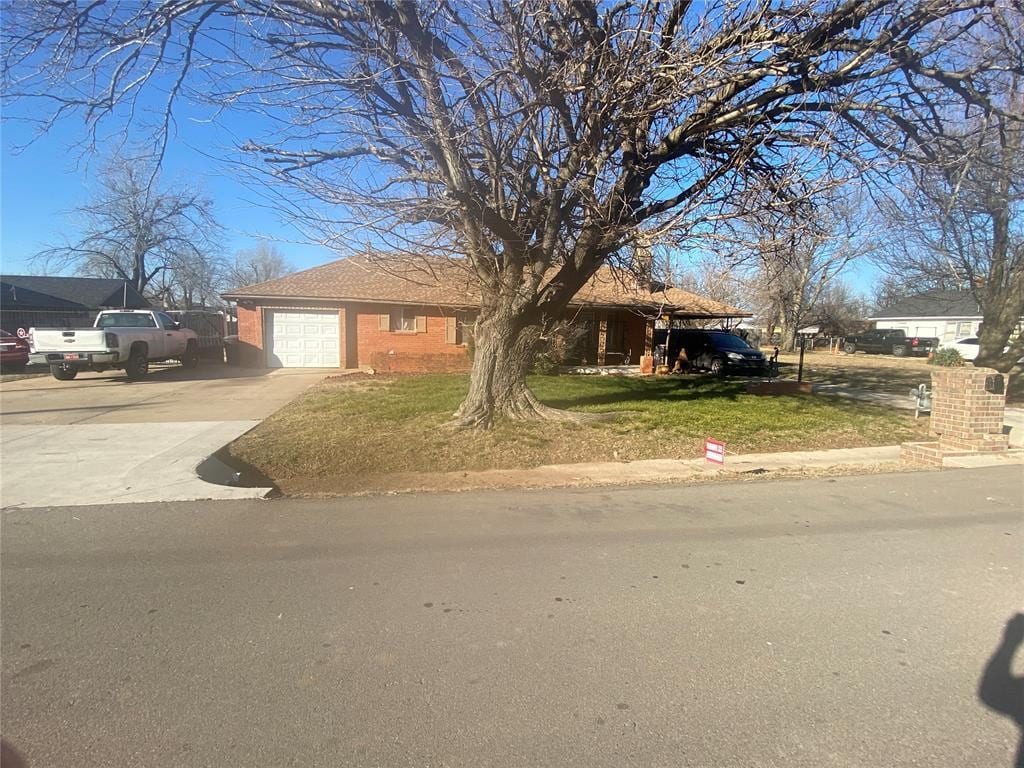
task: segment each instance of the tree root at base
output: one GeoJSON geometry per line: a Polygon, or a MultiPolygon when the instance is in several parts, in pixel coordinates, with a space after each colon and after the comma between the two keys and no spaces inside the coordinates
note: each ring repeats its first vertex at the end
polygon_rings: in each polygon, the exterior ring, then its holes
{"type": "Polygon", "coordinates": [[[528,391],[503,406],[478,406],[465,410],[460,408],[444,426],[450,429],[490,429],[496,418],[503,417],[512,421],[587,424],[593,424],[611,421],[619,417],[620,413],[588,413],[552,408],[541,403],[528,391]]]}

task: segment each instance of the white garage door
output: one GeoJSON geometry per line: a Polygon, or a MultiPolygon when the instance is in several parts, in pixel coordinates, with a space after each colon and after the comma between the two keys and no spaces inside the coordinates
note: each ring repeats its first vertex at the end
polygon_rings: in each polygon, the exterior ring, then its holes
{"type": "Polygon", "coordinates": [[[340,366],[339,345],[339,314],[334,312],[271,311],[267,324],[267,367],[336,367],[340,366]]]}

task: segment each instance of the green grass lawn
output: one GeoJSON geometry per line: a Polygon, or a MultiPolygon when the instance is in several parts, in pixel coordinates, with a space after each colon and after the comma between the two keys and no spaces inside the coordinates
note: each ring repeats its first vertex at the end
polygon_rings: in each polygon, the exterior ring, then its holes
{"type": "Polygon", "coordinates": [[[331,380],[294,401],[230,447],[232,456],[260,470],[286,491],[300,492],[310,487],[349,491],[382,486],[382,478],[402,474],[533,467],[544,464],[700,456],[705,436],[725,441],[728,451],[740,453],[892,444],[924,435],[927,426],[902,413],[837,398],[813,396],[759,397],[745,393],[744,380],[715,380],[708,377],[531,377],[530,386],[542,401],[554,407],[591,412],[620,412],[615,420],[589,425],[499,422],[489,431],[452,431],[442,428],[467,389],[467,377],[460,375],[426,375],[385,379],[331,380]]]}

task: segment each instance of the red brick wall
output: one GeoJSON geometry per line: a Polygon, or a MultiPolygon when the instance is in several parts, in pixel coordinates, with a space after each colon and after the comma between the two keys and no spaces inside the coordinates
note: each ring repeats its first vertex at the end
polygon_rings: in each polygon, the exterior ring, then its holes
{"type": "Polygon", "coordinates": [[[934,434],[951,441],[978,440],[987,435],[1002,434],[1005,394],[993,394],[985,391],[986,376],[997,375],[995,370],[984,368],[965,367],[961,368],[940,368],[932,372],[932,385],[933,397],[930,427],[934,434]]]}
{"type": "MultiPolygon", "coordinates": [[[[426,317],[426,331],[421,333],[403,333],[378,330],[378,315],[390,313],[392,307],[377,305],[355,305],[358,360],[356,364],[360,367],[370,367],[385,372],[466,371],[471,363],[466,345],[446,344],[446,318],[438,308],[421,307],[411,308],[415,313],[426,317]]],[[[238,306],[239,365],[263,368],[266,364],[263,329],[265,308],[258,306],[238,306]]],[[[312,306],[308,303],[274,302],[273,308],[291,308],[323,311],[333,309],[339,313],[340,344],[340,361],[342,367],[346,367],[346,348],[346,319],[344,306],[312,306]]]]}
{"type": "Polygon", "coordinates": [[[265,367],[266,361],[263,345],[263,312],[262,307],[247,307],[239,305],[237,311],[239,344],[238,349],[238,364],[247,367],[265,367]]]}
{"type": "Polygon", "coordinates": [[[438,308],[412,307],[408,309],[426,317],[426,331],[416,333],[383,331],[379,329],[379,315],[389,314],[392,307],[371,305],[358,306],[358,321],[357,330],[359,367],[369,366],[380,372],[400,372],[404,373],[468,371],[471,363],[466,345],[446,344],[446,318],[438,308]]]}
{"type": "Polygon", "coordinates": [[[984,368],[965,367],[961,368],[939,368],[932,372],[932,407],[929,430],[939,439],[931,442],[905,443],[901,446],[901,462],[922,466],[942,466],[944,457],[971,454],[1005,451],[1009,444],[1003,432],[1005,394],[986,393],[985,384],[988,376],[998,375],[995,370],[984,368]]]}

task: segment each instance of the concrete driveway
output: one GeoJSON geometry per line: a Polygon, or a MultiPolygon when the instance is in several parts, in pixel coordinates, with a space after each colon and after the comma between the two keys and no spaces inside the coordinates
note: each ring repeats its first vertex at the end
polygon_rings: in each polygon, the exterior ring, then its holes
{"type": "Polygon", "coordinates": [[[210,364],[189,372],[177,366],[156,367],[145,380],[130,383],[121,372],[80,374],[73,382],[59,382],[49,377],[19,379],[0,384],[0,505],[5,507],[70,505],[253,497],[259,489],[233,488],[205,483],[196,476],[194,468],[216,450],[242,434],[331,372],[307,369],[249,370],[210,364]]]}

